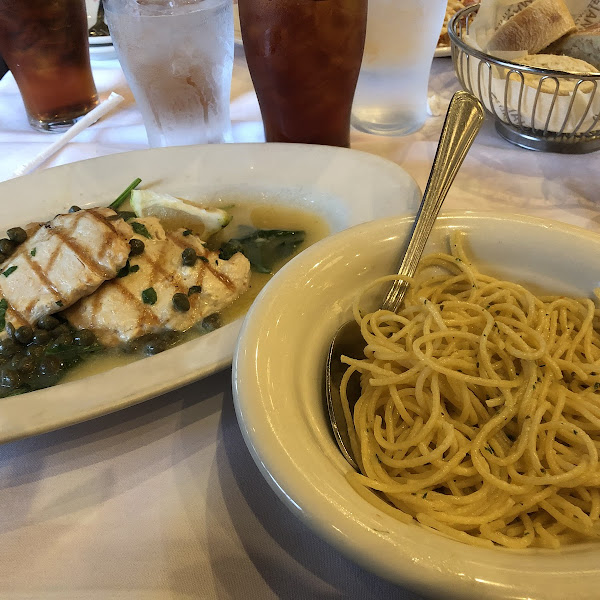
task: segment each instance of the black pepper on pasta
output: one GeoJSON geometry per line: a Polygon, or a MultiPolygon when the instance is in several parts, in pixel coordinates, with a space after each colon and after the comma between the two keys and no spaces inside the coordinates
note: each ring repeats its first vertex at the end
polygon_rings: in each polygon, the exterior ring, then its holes
{"type": "Polygon", "coordinates": [[[349,421],[355,424],[350,433],[354,453],[362,473],[349,473],[348,480],[358,492],[385,512],[405,522],[412,521],[466,543],[484,546],[502,545],[509,548],[552,547],[600,537],[600,326],[600,312],[593,299],[535,295],[522,286],[481,273],[465,253],[462,232],[450,237],[451,253],[425,256],[399,314],[381,310],[361,316],[357,299],[354,312],[366,342],[365,360],[343,359],[350,366],[342,383],[342,397],[350,417],[345,391],[346,381],[356,369],[361,373],[362,394],[349,421]]]}

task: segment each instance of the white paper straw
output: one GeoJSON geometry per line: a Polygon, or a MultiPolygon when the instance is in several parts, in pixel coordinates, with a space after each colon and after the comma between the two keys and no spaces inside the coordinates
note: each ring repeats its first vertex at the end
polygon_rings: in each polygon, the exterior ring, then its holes
{"type": "Polygon", "coordinates": [[[52,144],[45,149],[33,159],[19,168],[15,172],[15,176],[23,175],[34,170],[64,146],[82,131],[91,125],[114,108],[125,99],[120,95],[112,92],[106,100],[102,102],[90,112],[85,115],[70,128],[52,144]]]}

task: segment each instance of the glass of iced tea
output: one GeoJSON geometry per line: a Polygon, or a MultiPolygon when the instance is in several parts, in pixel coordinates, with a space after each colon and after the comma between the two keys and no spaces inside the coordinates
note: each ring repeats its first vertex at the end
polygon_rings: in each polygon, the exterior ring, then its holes
{"type": "Polygon", "coordinates": [[[297,142],[349,147],[351,107],[362,60],[367,18],[367,0],[238,0],[243,45],[250,72],[260,105],[267,142],[297,142]]]}
{"type": "Polygon", "coordinates": [[[97,105],[98,97],[90,66],[87,23],[84,0],[0,0],[0,53],[13,74],[19,88],[31,126],[42,131],[60,131],[69,127],[79,118],[97,105]]]}

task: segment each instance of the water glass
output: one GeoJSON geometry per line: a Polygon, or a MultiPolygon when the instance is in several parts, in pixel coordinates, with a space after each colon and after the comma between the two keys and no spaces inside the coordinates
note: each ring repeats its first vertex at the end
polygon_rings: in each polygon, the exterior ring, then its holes
{"type": "Polygon", "coordinates": [[[226,142],[231,141],[231,125],[229,109],[234,46],[233,37],[233,9],[231,0],[104,0],[105,16],[118,57],[143,118],[150,146],[155,147],[226,142]]]}
{"type": "Polygon", "coordinates": [[[440,35],[448,0],[369,0],[365,50],[352,110],[352,125],[361,131],[383,135],[407,135],[421,128],[427,118],[427,93],[429,76],[435,49],[440,35]]]}
{"type": "Polygon", "coordinates": [[[0,0],[0,53],[14,77],[21,93],[30,125],[37,130],[50,132],[61,131],[70,127],[77,119],[98,105],[98,97],[90,66],[87,20],[84,0],[0,0]]]}
{"type": "Polygon", "coordinates": [[[245,54],[260,106],[267,142],[290,142],[319,144],[348,147],[349,140],[351,107],[361,62],[366,26],[367,0],[242,0],[238,0],[242,36],[245,54]]]}

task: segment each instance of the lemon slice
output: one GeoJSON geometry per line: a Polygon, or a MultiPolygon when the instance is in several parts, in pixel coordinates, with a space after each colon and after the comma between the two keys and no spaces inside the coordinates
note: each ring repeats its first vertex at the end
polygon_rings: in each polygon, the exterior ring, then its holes
{"type": "Polygon", "coordinates": [[[165,229],[173,230],[181,228],[186,228],[206,239],[229,224],[233,216],[223,210],[216,208],[204,208],[164,193],[159,193],[149,190],[133,190],[131,194],[130,203],[133,210],[138,217],[157,217],[165,229]]]}

